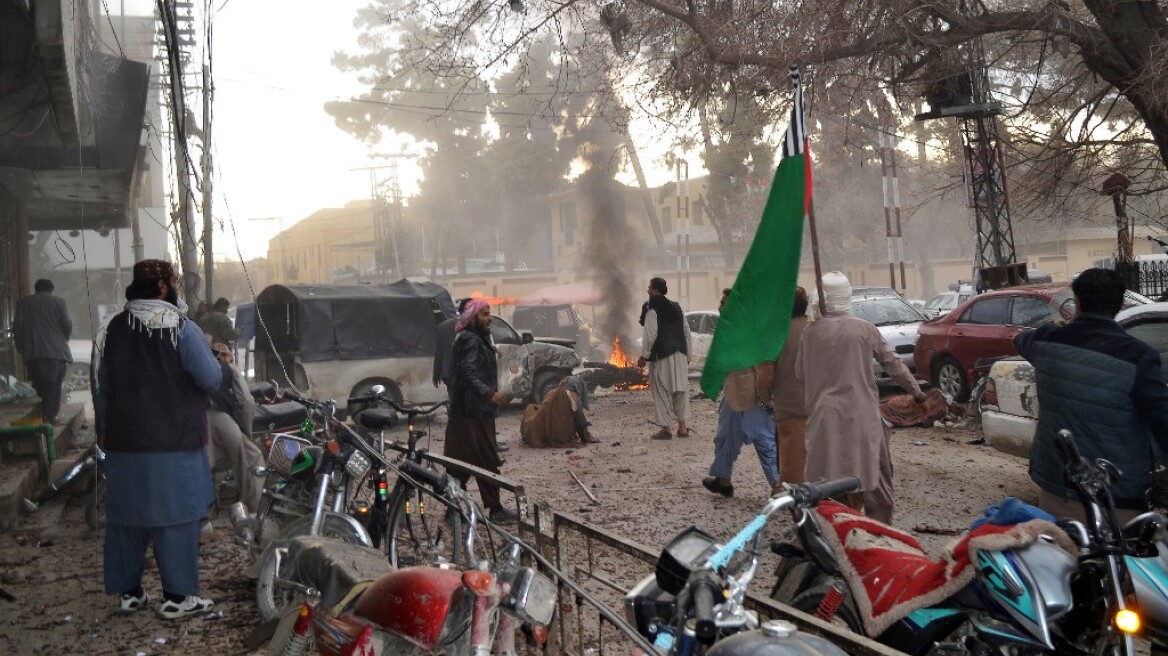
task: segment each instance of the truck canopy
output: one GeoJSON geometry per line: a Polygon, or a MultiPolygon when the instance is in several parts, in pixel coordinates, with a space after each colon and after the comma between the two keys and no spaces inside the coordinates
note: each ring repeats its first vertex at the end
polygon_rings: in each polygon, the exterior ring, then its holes
{"type": "Polygon", "coordinates": [[[436,346],[436,324],[455,315],[455,307],[448,291],[433,282],[414,282],[404,279],[389,285],[324,286],[314,285],[271,285],[257,296],[256,352],[264,353],[298,354],[301,362],[433,356],[436,346]]]}

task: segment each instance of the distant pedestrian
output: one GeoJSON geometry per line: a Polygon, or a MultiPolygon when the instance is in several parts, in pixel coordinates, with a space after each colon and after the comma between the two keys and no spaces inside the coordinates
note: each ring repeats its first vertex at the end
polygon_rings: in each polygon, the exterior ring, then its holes
{"type": "Polygon", "coordinates": [[[778,455],[779,483],[799,484],[806,481],[805,470],[807,457],[806,434],[808,419],[805,400],[805,389],[803,380],[796,373],[796,362],[803,334],[808,324],[807,312],[809,303],[808,295],[804,287],[797,287],[792,312],[792,318],[787,338],[777,360],[772,394],[778,455]]]}
{"type": "Polygon", "coordinates": [[[433,363],[433,372],[432,381],[435,388],[441,383],[445,385],[449,391],[452,380],[453,348],[455,333],[455,327],[458,319],[471,299],[466,297],[458,303],[458,312],[456,316],[445,320],[438,324],[436,331],[437,343],[433,363]]]}
{"type": "Polygon", "coordinates": [[[1100,457],[1114,463],[1121,475],[1109,485],[1120,522],[1125,522],[1147,509],[1145,476],[1168,451],[1168,388],[1164,383],[1161,359],[1156,350],[1125,331],[1114,320],[1124,301],[1125,284],[1121,276],[1113,271],[1095,268],[1084,271],[1071,283],[1077,314],[1066,326],[1050,324],[1019,333],[1013,340],[1019,354],[1034,365],[1039,410],[1028,474],[1039,487],[1039,506],[1058,517],[1085,520],[1084,509],[1065,477],[1065,465],[1055,439],[1059,430],[1068,429],[1083,456],[1092,462],[1100,457]]]}
{"type": "Polygon", "coordinates": [[[68,342],[73,327],[63,299],[53,296],[54,285],[49,279],[40,279],[35,282],[33,295],[23,298],[18,302],[13,323],[13,335],[16,347],[23,357],[28,376],[41,401],[41,418],[44,423],[52,424],[57,421],[62,399],[62,387],[69,363],[73,361],[68,342]]]}
{"type": "Polygon", "coordinates": [[[263,481],[252,473],[255,468],[266,464],[263,452],[250,436],[255,412],[255,404],[243,374],[234,364],[234,351],[225,344],[213,344],[211,348],[220,364],[223,375],[223,381],[220,386],[209,394],[208,420],[210,431],[210,461],[212,469],[221,458],[227,460],[232,468],[239,494],[239,500],[246,506],[249,513],[254,514],[258,511],[263,489],[263,481]]]}
{"type": "Polygon", "coordinates": [[[226,314],[230,306],[229,299],[221,297],[215,301],[212,308],[205,312],[197,321],[198,325],[211,339],[211,343],[222,343],[233,347],[236,340],[243,332],[235,328],[231,320],[226,314]]]}
{"type": "Polygon", "coordinates": [[[807,461],[805,475],[807,480],[834,479],[855,474],[861,481],[860,493],[847,495],[847,504],[881,522],[891,524],[894,510],[892,466],[889,449],[890,434],[883,423],[879,408],[879,397],[872,366],[873,357],[895,381],[920,403],[926,400],[912,374],[887,343],[873,324],[850,314],[851,286],[845,275],[837,271],[822,276],[827,315],[805,327],[796,364],[797,374],[805,383],[805,402],[809,417],[807,429],[807,461]]]}
{"type": "MultiPolygon", "coordinates": [[[[496,474],[500,473],[501,459],[496,448],[496,419],[501,408],[510,400],[498,390],[498,370],[496,350],[490,335],[491,312],[488,303],[474,298],[465,307],[456,324],[453,352],[449,415],[443,453],[448,457],[459,460],[496,474]]],[[[478,478],[478,485],[484,506],[492,522],[515,522],[518,514],[503,507],[497,485],[478,478]]],[[[465,487],[470,475],[452,471],[452,475],[465,487]]]]}
{"type": "Polygon", "coordinates": [[[668,288],[664,278],[654,277],[649,282],[647,308],[644,314],[643,327],[642,353],[638,360],[638,367],[648,366],[649,384],[656,411],[656,420],[659,430],[651,439],[665,440],[672,438],[671,425],[677,423],[677,437],[687,437],[689,433],[688,359],[690,331],[680,304],[667,299],[668,288]]]}
{"type": "Polygon", "coordinates": [[[163,618],[178,619],[207,610],[214,602],[198,597],[198,553],[201,521],[213,499],[209,463],[204,450],[207,438],[207,394],[222,385],[223,371],[211,352],[200,329],[185,316],[186,307],[178,299],[176,278],[170,262],[148,259],[135,264],[124,310],[113,317],[95,340],[94,404],[97,435],[106,450],[106,529],[103,567],[106,593],[120,595],[117,613],[132,613],[150,600],[141,583],[146,548],[152,541],[165,599],[157,611],[163,618]]]}
{"type": "MultiPolygon", "coordinates": [[[[768,404],[772,387],[773,362],[769,361],[757,367],[730,372],[723,387],[724,392],[718,410],[718,421],[714,439],[714,460],[709,469],[708,476],[702,479],[702,485],[712,492],[728,497],[733,496],[732,474],[734,465],[744,444],[753,444],[769,487],[774,488],[778,479],[778,467],[776,461],[775,424],[768,404]]],[[[731,293],[731,289],[724,289],[718,310],[722,311],[731,293]]]]}

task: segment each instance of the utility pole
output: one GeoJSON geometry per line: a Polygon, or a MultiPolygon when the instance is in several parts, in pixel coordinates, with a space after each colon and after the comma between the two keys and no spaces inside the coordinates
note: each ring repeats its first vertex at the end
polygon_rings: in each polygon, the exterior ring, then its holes
{"type": "Polygon", "coordinates": [[[676,206],[677,222],[677,252],[678,282],[679,290],[684,290],[683,299],[688,307],[690,294],[690,269],[689,248],[690,244],[689,225],[689,206],[688,183],[689,178],[688,161],[678,158],[677,165],[676,206]]]}
{"type": "Polygon", "coordinates": [[[399,175],[399,160],[403,158],[414,158],[418,155],[406,153],[395,154],[370,154],[371,158],[391,159],[391,163],[387,166],[358,167],[350,170],[370,170],[371,196],[375,215],[376,264],[380,267],[383,274],[386,266],[385,241],[389,241],[392,254],[394,277],[404,278],[406,273],[402,270],[397,235],[397,223],[404,219],[404,208],[399,175]],[[379,188],[376,171],[387,167],[391,170],[390,187],[391,200],[383,215],[380,201],[382,197],[379,188]]]}
{"type": "Polygon", "coordinates": [[[891,288],[897,289],[895,262],[899,260],[900,280],[899,289],[903,292],[906,288],[904,261],[903,236],[901,229],[901,209],[896,158],[896,140],[890,119],[885,118],[881,123],[878,136],[882,171],[882,188],[886,229],[887,252],[891,288]]]}
{"type": "MultiPolygon", "coordinates": [[[[213,199],[212,189],[211,112],[213,89],[209,63],[202,66],[203,82],[202,180],[203,186],[203,243],[205,298],[209,304],[214,299],[213,286],[214,261],[213,256],[213,235],[214,223],[212,211],[213,199]]],[[[207,60],[210,60],[211,39],[208,33],[206,45],[208,52],[207,60]]]]}

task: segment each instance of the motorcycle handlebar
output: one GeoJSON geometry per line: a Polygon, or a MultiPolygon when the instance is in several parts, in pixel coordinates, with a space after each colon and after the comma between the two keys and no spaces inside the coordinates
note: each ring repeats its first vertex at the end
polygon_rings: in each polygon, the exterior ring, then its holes
{"type": "Polygon", "coordinates": [[[1070,431],[1063,429],[1058,431],[1056,441],[1064,461],[1067,465],[1074,465],[1082,462],[1083,458],[1079,451],[1070,431]]]}
{"type": "Polygon", "coordinates": [[[715,591],[721,593],[721,588],[708,570],[700,570],[691,574],[691,591],[694,611],[695,625],[695,635],[698,641],[704,644],[711,644],[716,637],[717,631],[714,610],[715,591]]]}
{"type": "Polygon", "coordinates": [[[400,469],[402,473],[412,478],[418,479],[428,484],[436,490],[440,491],[446,488],[448,484],[448,476],[422,466],[410,460],[405,460],[400,465],[400,469]]]}
{"type": "Polygon", "coordinates": [[[855,476],[848,476],[835,480],[816,483],[805,483],[798,486],[792,491],[796,498],[799,505],[809,507],[818,504],[821,500],[856,491],[860,489],[860,480],[855,476]]]}

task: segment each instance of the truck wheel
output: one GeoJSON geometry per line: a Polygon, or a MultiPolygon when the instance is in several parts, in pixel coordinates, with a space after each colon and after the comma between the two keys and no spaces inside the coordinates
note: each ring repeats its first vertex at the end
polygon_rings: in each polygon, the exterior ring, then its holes
{"type": "Polygon", "coordinates": [[[541,403],[548,393],[557,387],[559,384],[568,374],[562,371],[545,371],[540,373],[535,377],[531,402],[536,403],[541,403]]]}

